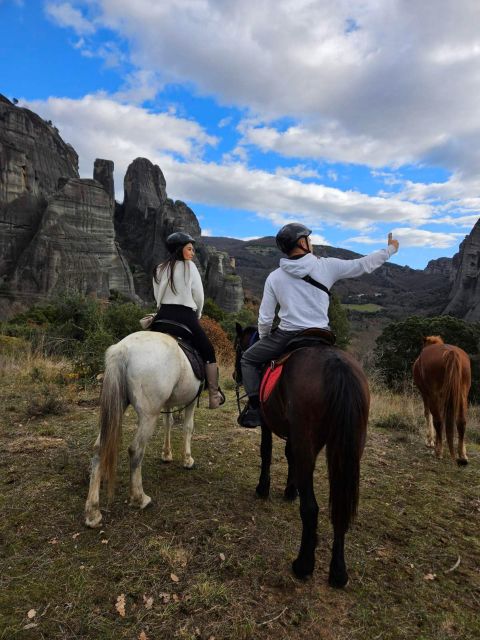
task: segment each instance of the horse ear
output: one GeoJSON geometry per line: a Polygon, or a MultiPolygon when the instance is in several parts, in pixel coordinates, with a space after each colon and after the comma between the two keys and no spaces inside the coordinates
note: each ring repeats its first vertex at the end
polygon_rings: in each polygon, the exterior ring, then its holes
{"type": "Polygon", "coordinates": [[[243,329],[240,323],[236,322],[235,325],[236,332],[238,336],[241,336],[243,333],[243,329]]]}

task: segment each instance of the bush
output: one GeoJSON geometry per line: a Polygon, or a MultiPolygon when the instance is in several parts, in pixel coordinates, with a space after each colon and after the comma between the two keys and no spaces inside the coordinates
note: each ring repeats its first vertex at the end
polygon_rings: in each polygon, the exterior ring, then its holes
{"type": "Polygon", "coordinates": [[[27,418],[36,418],[51,415],[63,415],[67,409],[66,403],[61,395],[56,390],[46,386],[41,393],[35,393],[30,399],[26,408],[26,414],[27,418]]]}
{"type": "Polygon", "coordinates": [[[220,322],[225,319],[225,312],[210,298],[206,298],[203,309],[203,315],[208,317],[218,322],[220,322]]]}
{"type": "Polygon", "coordinates": [[[200,323],[208,337],[211,341],[215,349],[217,361],[222,364],[230,364],[233,362],[234,354],[233,346],[226,333],[218,322],[207,316],[201,318],[200,323]]]}
{"type": "Polygon", "coordinates": [[[329,323],[332,330],[336,335],[336,343],[340,348],[345,349],[350,342],[350,325],[347,314],[338,297],[334,294],[331,295],[329,309],[329,323]]]}

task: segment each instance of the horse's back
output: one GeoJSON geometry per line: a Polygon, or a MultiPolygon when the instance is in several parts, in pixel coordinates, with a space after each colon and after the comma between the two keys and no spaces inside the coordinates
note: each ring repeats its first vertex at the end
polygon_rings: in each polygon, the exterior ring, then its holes
{"type": "Polygon", "coordinates": [[[444,383],[449,360],[451,355],[458,360],[462,378],[464,385],[470,387],[471,371],[469,358],[465,351],[455,345],[435,343],[425,346],[416,360],[413,366],[413,377],[415,383],[420,390],[422,394],[428,394],[441,389],[444,383]]]}

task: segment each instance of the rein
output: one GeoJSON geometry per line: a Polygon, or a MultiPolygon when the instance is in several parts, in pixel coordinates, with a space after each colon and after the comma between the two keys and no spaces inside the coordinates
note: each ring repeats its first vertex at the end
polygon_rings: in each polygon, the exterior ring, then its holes
{"type": "MultiPolygon", "coordinates": [[[[244,349],[241,345],[239,339],[237,338],[235,346],[236,348],[236,368],[240,366],[240,361],[241,357],[245,351],[251,347],[254,343],[258,341],[259,337],[258,331],[256,329],[251,335],[248,344],[244,349]]],[[[243,385],[242,383],[236,381],[235,387],[236,401],[239,415],[241,414],[242,410],[240,403],[241,400],[247,397],[247,394],[240,395],[240,389],[243,385]]]]}

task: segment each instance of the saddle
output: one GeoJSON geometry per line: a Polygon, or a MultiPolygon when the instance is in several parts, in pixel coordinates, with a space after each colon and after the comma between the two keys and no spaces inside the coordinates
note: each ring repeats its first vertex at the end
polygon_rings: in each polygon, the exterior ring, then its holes
{"type": "Polygon", "coordinates": [[[167,334],[176,339],[179,346],[182,350],[187,358],[192,368],[195,377],[200,381],[205,381],[205,365],[203,360],[198,352],[192,344],[193,335],[190,329],[182,323],[176,321],[163,319],[158,319],[153,321],[151,326],[151,330],[167,334]]]}
{"type": "Polygon", "coordinates": [[[294,352],[302,348],[320,345],[333,346],[336,341],[336,335],[331,331],[326,329],[316,328],[310,328],[303,331],[288,342],[286,346],[286,352],[277,359],[271,361],[264,371],[261,382],[260,389],[260,401],[263,403],[267,401],[279,380],[285,363],[294,352]]]}

